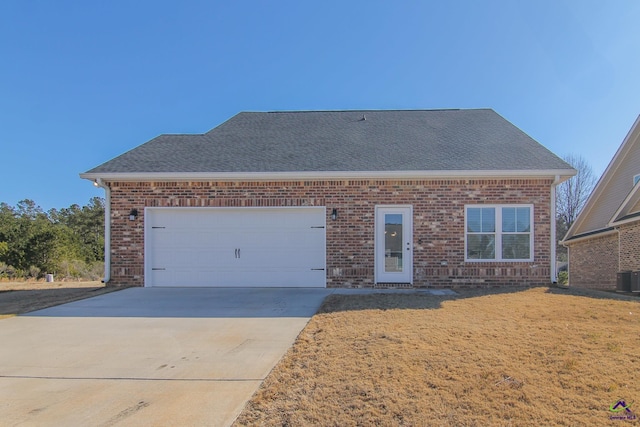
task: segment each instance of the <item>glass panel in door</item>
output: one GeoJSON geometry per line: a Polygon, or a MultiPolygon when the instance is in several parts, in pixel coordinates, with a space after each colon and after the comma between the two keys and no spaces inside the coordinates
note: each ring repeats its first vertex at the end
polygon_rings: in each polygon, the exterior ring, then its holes
{"type": "Polygon", "coordinates": [[[384,235],[385,255],[384,272],[403,272],[403,215],[399,213],[388,213],[384,215],[384,224],[385,228],[384,235]]]}

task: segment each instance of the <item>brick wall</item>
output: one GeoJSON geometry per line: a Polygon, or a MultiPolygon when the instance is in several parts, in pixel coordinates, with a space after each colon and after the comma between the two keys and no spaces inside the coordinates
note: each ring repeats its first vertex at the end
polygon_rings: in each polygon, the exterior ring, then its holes
{"type": "Polygon", "coordinates": [[[142,286],[144,282],[144,207],[179,207],[308,206],[326,206],[328,216],[335,207],[339,213],[337,221],[327,220],[327,287],[374,287],[374,218],[376,205],[414,205],[414,287],[444,287],[523,284],[527,285],[548,284],[550,273],[550,180],[505,179],[500,180],[335,180],[280,182],[110,182],[112,207],[111,284],[118,285],[128,284],[142,286]],[[464,262],[464,205],[469,204],[508,204],[525,203],[534,205],[534,263],[464,262]],[[140,215],[136,221],[128,221],[128,213],[133,208],[137,209],[140,215]]]}
{"type": "Polygon", "coordinates": [[[618,246],[618,234],[614,233],[601,237],[597,237],[579,242],[573,243],[569,246],[569,285],[575,287],[605,289],[616,289],[616,275],[619,269],[618,262],[619,247],[618,246]]]}
{"type": "Polygon", "coordinates": [[[626,224],[620,226],[619,231],[620,262],[619,267],[621,271],[627,270],[636,271],[640,270],[640,221],[626,224]]]}

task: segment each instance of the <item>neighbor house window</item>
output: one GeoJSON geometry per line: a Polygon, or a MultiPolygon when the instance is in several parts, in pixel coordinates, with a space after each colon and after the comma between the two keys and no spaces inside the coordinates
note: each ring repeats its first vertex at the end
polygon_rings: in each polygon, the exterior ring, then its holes
{"type": "Polygon", "coordinates": [[[466,261],[533,261],[533,205],[471,205],[465,207],[465,218],[466,224],[465,241],[466,261]]]}

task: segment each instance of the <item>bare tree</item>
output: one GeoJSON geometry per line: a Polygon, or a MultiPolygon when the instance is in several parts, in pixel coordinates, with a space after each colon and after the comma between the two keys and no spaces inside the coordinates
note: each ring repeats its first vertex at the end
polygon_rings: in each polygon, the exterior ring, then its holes
{"type": "Polygon", "coordinates": [[[588,163],[582,156],[574,154],[568,154],[562,158],[577,170],[577,174],[570,179],[558,185],[556,195],[557,218],[567,230],[573,223],[584,206],[596,183],[597,179],[591,167],[588,163]]]}
{"type": "Polygon", "coordinates": [[[564,237],[585,204],[597,181],[592,169],[585,159],[581,155],[568,154],[562,158],[577,170],[577,175],[557,186],[556,195],[556,236],[557,240],[556,253],[558,262],[567,262],[567,248],[559,243],[564,237]]]}

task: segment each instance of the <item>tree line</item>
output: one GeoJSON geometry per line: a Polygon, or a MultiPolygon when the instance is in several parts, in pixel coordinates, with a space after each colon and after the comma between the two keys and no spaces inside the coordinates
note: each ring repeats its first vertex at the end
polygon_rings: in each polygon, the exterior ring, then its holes
{"type": "Polygon", "coordinates": [[[85,207],[74,204],[67,208],[50,210],[46,212],[32,200],[23,200],[12,206],[4,202],[0,203],[0,278],[15,279],[40,279],[46,274],[54,274],[59,279],[82,279],[97,280],[102,277],[104,265],[104,199],[94,196],[85,207]]]}

